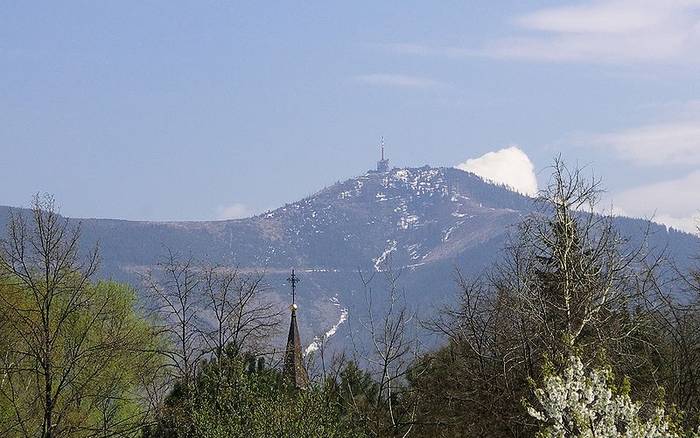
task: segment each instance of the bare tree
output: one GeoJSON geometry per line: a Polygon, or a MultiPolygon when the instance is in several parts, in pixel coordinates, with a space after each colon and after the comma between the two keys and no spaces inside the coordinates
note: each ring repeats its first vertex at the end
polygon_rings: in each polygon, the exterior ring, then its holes
{"type": "Polygon", "coordinates": [[[0,274],[2,278],[0,297],[4,342],[1,361],[0,399],[7,401],[12,415],[9,424],[2,425],[1,436],[49,437],[90,435],[99,427],[107,437],[111,433],[120,433],[142,424],[143,411],[128,418],[117,417],[117,400],[138,396],[122,392],[116,383],[127,384],[130,372],[143,375],[150,358],[146,355],[140,355],[142,344],[149,342],[144,333],[131,319],[131,304],[122,287],[110,284],[96,285],[90,281],[97,269],[99,260],[97,247],[85,255],[79,251],[80,225],[73,226],[57,213],[53,197],[36,195],[30,213],[15,212],[11,214],[6,237],[0,241],[0,274]],[[121,372],[114,372],[121,365],[121,372]]]}
{"type": "Polygon", "coordinates": [[[658,264],[655,269],[660,271],[645,281],[651,291],[646,308],[650,321],[648,333],[649,338],[647,355],[653,359],[653,366],[648,370],[649,378],[655,387],[663,387],[668,402],[672,403],[685,413],[682,420],[688,430],[697,428],[700,423],[700,350],[700,271],[697,267],[688,269],[681,268],[674,262],[658,264]]]}
{"type": "MultiPolygon", "coordinates": [[[[387,294],[377,295],[373,286],[377,271],[368,276],[360,270],[359,274],[365,293],[365,312],[357,318],[360,330],[359,337],[368,347],[361,346],[356,340],[356,334],[351,331],[356,354],[369,371],[377,379],[377,390],[370,405],[377,411],[384,410],[389,422],[389,431],[385,430],[384,419],[377,417],[373,426],[377,434],[408,436],[412,429],[415,416],[415,408],[406,392],[406,378],[419,353],[419,342],[416,334],[417,322],[415,315],[407,304],[405,294],[398,286],[399,274],[391,269],[390,262],[386,261],[381,272],[386,282],[384,290],[387,294]],[[403,402],[399,410],[396,405],[400,397],[403,402]]],[[[353,399],[352,404],[356,405],[353,399]]]]}
{"type": "Polygon", "coordinates": [[[424,374],[414,384],[419,398],[419,430],[424,434],[439,436],[519,436],[522,429],[519,403],[528,391],[527,378],[534,375],[533,351],[529,347],[531,334],[526,328],[522,317],[513,306],[512,301],[506,294],[493,290],[487,277],[465,278],[458,269],[456,274],[460,292],[458,305],[445,307],[436,318],[424,323],[426,327],[447,336],[448,342],[447,346],[422,358],[417,368],[424,370],[424,374]]]}
{"type": "Polygon", "coordinates": [[[541,209],[521,224],[518,237],[511,249],[511,264],[502,266],[506,271],[500,275],[501,286],[517,292],[513,295],[517,302],[516,308],[541,334],[543,347],[550,346],[549,351],[555,354],[554,348],[560,348],[567,355],[574,346],[602,346],[601,342],[608,340],[621,341],[633,331],[634,327],[618,327],[619,318],[636,301],[641,302],[635,283],[638,273],[634,268],[640,267],[644,246],[630,248],[628,240],[617,232],[611,215],[598,214],[596,205],[601,191],[599,179],[586,179],[579,169],[571,170],[558,158],[552,167],[552,175],[549,186],[544,190],[538,201],[541,209]],[[512,261],[522,261],[525,266],[513,266],[512,261]]]}
{"type": "Polygon", "coordinates": [[[243,353],[258,353],[262,351],[264,341],[274,334],[279,324],[281,313],[273,302],[266,300],[264,294],[265,290],[262,273],[243,274],[239,270],[217,265],[209,266],[198,263],[191,257],[184,258],[168,250],[167,256],[144,276],[144,284],[154,304],[153,310],[160,321],[162,331],[170,341],[161,351],[174,371],[172,378],[183,388],[192,389],[201,359],[221,360],[224,354],[237,356],[243,353]]]}
{"type": "Polygon", "coordinates": [[[211,321],[200,321],[201,331],[208,351],[220,360],[224,349],[229,348],[236,356],[243,352],[261,353],[262,343],[275,333],[281,320],[282,313],[273,302],[264,298],[265,288],[263,282],[263,273],[242,274],[236,269],[230,269],[220,266],[204,268],[202,278],[203,308],[211,314],[211,321]]]}
{"type": "Polygon", "coordinates": [[[156,270],[149,271],[144,277],[144,282],[148,293],[152,299],[155,313],[160,320],[162,332],[171,342],[159,351],[168,359],[169,365],[176,371],[172,375],[186,388],[190,388],[193,383],[198,362],[205,353],[201,333],[198,327],[198,316],[200,300],[199,289],[201,282],[201,278],[195,267],[192,257],[182,258],[168,249],[168,255],[157,264],[156,270]]]}

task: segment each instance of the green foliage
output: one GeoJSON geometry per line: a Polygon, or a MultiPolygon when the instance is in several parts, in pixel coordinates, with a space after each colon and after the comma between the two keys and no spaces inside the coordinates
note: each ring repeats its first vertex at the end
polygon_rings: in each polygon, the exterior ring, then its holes
{"type": "MultiPolygon", "coordinates": [[[[75,304],[61,302],[65,296],[56,294],[54,306],[76,306],[53,334],[50,361],[52,369],[52,385],[56,398],[54,435],[76,437],[115,433],[134,437],[149,411],[144,386],[156,375],[160,360],[154,352],[157,340],[149,323],[135,311],[136,295],[128,286],[112,282],[101,282],[87,286],[86,295],[91,299],[75,304]]],[[[38,318],[39,313],[35,308],[36,303],[30,291],[17,285],[10,276],[0,286],[0,317],[3,335],[0,341],[0,356],[3,378],[0,382],[0,434],[4,437],[38,435],[42,425],[42,387],[34,382],[44,369],[46,360],[36,353],[38,318]]],[[[49,327],[58,327],[57,311],[49,322],[49,327]]]]}
{"type": "Polygon", "coordinates": [[[396,382],[392,388],[391,400],[386,399],[387,395],[380,392],[380,385],[367,370],[360,368],[355,361],[349,361],[342,368],[335,379],[328,379],[325,384],[333,398],[337,400],[340,406],[343,419],[372,437],[386,437],[403,436],[411,430],[413,426],[414,403],[408,382],[396,382]]]}
{"type": "Polygon", "coordinates": [[[379,385],[374,380],[368,372],[359,368],[356,362],[352,361],[347,363],[341,372],[339,382],[328,382],[331,387],[341,402],[343,413],[353,418],[353,421],[357,423],[367,421],[370,413],[377,410],[375,406],[379,390],[379,385]]]}
{"type": "Polygon", "coordinates": [[[265,367],[264,363],[252,357],[240,357],[230,350],[219,361],[212,359],[201,366],[192,388],[187,389],[177,386],[170,395],[158,425],[145,433],[146,437],[201,437],[205,438],[234,437],[362,437],[363,433],[344,417],[338,400],[325,387],[314,386],[301,390],[289,386],[278,371],[265,367]]]}
{"type": "Polygon", "coordinates": [[[503,365],[510,366],[507,362],[501,364],[501,369],[476,355],[466,343],[451,341],[444,347],[424,355],[414,368],[410,382],[418,407],[415,436],[449,438],[530,436],[531,427],[521,421],[522,410],[520,400],[527,395],[530,390],[527,376],[521,373],[512,372],[504,373],[503,365]]]}

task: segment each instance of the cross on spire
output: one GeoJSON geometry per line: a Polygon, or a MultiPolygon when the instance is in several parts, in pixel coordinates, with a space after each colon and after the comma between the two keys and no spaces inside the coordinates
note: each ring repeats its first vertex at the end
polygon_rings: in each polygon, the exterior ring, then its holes
{"type": "Polygon", "coordinates": [[[297,388],[307,388],[309,381],[308,375],[303,363],[302,348],[296,317],[297,307],[295,303],[295,297],[296,285],[300,280],[295,274],[293,268],[291,274],[287,281],[291,284],[292,290],[292,305],[290,306],[291,314],[290,326],[284,359],[283,375],[297,388]]]}
{"type": "Polygon", "coordinates": [[[292,290],[292,306],[295,306],[295,295],[296,285],[300,280],[295,274],[295,272],[293,268],[290,277],[286,280],[291,284],[292,290]]]}

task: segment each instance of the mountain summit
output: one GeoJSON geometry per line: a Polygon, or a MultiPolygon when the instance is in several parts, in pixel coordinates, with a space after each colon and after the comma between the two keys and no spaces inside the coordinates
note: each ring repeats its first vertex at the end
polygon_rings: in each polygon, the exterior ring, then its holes
{"type": "Polygon", "coordinates": [[[371,261],[378,271],[389,255],[396,266],[414,267],[459,256],[464,251],[503,233],[506,226],[531,207],[531,200],[504,188],[486,183],[477,176],[453,168],[433,168],[432,167],[395,169],[384,172],[371,172],[336,184],[302,200],[256,217],[226,224],[229,228],[252,227],[265,244],[256,248],[262,253],[249,255],[256,258],[258,264],[269,266],[285,266],[294,265],[318,269],[356,269],[371,261]]]}

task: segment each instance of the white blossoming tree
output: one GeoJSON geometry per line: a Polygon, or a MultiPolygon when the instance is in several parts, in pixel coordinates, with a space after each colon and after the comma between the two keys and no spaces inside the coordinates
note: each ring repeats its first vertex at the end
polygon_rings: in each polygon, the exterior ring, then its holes
{"type": "MultiPolygon", "coordinates": [[[[579,357],[572,356],[567,367],[561,375],[549,374],[544,380],[543,385],[534,391],[539,407],[528,406],[528,413],[541,422],[540,437],[579,437],[583,438],[596,437],[654,438],[661,437],[672,438],[681,436],[675,429],[662,406],[658,406],[651,417],[646,419],[640,417],[640,403],[632,401],[628,394],[614,392],[610,385],[611,373],[607,370],[593,370],[586,372],[579,357]]],[[[700,434],[693,434],[697,438],[700,434]]]]}

